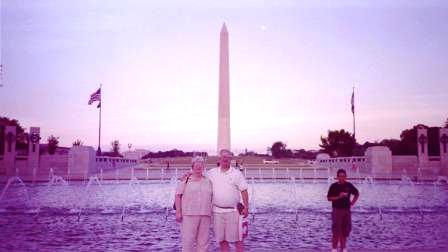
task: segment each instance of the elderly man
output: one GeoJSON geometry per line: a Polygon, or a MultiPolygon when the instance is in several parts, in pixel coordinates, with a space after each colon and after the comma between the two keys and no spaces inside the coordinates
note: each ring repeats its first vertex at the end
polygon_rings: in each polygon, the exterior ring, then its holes
{"type": "Polygon", "coordinates": [[[216,239],[220,246],[220,251],[230,251],[229,243],[235,242],[236,250],[239,251],[244,251],[243,241],[239,234],[240,232],[240,214],[237,208],[237,206],[241,199],[244,207],[241,212],[244,217],[248,216],[249,203],[248,194],[248,185],[243,175],[238,169],[231,167],[231,163],[233,155],[229,150],[224,149],[219,152],[219,162],[220,166],[212,169],[208,171],[207,176],[212,183],[213,193],[213,208],[212,208],[214,220],[213,226],[216,239]]]}

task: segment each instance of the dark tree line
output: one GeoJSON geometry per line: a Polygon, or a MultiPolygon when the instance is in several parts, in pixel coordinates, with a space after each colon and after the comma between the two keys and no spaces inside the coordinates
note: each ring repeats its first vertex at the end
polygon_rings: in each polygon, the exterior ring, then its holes
{"type": "Polygon", "coordinates": [[[174,149],[172,150],[166,151],[150,152],[143,156],[142,159],[155,158],[166,158],[171,157],[169,158],[180,157],[192,157],[196,155],[197,156],[201,156],[205,157],[209,155],[208,154],[207,152],[185,152],[181,150],[174,149]]]}
{"type": "MultiPolygon", "coordinates": [[[[393,155],[417,155],[417,127],[423,127],[428,129],[428,149],[429,155],[434,156],[440,155],[439,136],[439,127],[429,127],[425,125],[419,124],[410,129],[403,130],[400,135],[400,139],[384,139],[380,141],[370,142],[366,142],[361,145],[356,142],[352,134],[343,129],[339,130],[329,130],[327,136],[321,136],[320,152],[324,152],[329,154],[334,157],[337,156],[357,156],[364,155],[364,151],[369,147],[374,146],[385,146],[389,147],[393,155]]],[[[5,126],[16,126],[17,131],[16,150],[28,150],[29,135],[16,119],[12,119],[0,116],[0,153],[4,152],[5,135],[4,130],[5,126]]],[[[292,158],[315,159],[316,153],[311,151],[307,151],[303,149],[297,150],[288,149],[285,143],[277,140],[269,149],[274,158],[292,158]]],[[[196,155],[207,156],[207,152],[184,152],[180,150],[175,149],[168,151],[150,152],[142,158],[190,157],[196,155]]],[[[53,155],[58,147],[59,138],[52,135],[47,139],[48,145],[47,151],[53,155]]],[[[122,156],[120,153],[120,145],[117,139],[111,143],[112,148],[110,152],[105,152],[101,155],[116,156],[122,156]]],[[[269,155],[246,151],[242,156],[267,156],[269,155]]],[[[82,141],[78,140],[72,145],[82,145],[82,141]]],[[[448,128],[448,119],[445,120],[443,127],[448,128]]]]}
{"type": "Polygon", "coordinates": [[[307,151],[303,149],[298,150],[294,150],[288,149],[286,144],[280,141],[274,142],[270,149],[271,152],[273,157],[278,159],[281,158],[294,158],[309,159],[313,159],[316,157],[316,153],[311,151],[307,151]]]}
{"type": "Polygon", "coordinates": [[[410,129],[406,129],[402,131],[400,135],[400,139],[385,139],[379,142],[374,142],[372,143],[368,142],[364,143],[363,147],[365,148],[372,146],[387,146],[391,150],[393,155],[418,155],[417,127],[422,127],[427,129],[428,139],[428,154],[431,156],[436,156],[440,155],[439,134],[439,127],[429,127],[425,125],[419,124],[410,129]]]}
{"type": "Polygon", "coordinates": [[[327,153],[333,157],[356,156],[364,155],[365,150],[369,147],[374,146],[387,146],[391,151],[393,155],[417,155],[418,150],[417,143],[417,128],[421,127],[427,129],[428,139],[428,154],[431,156],[436,156],[440,155],[439,134],[439,127],[429,127],[425,125],[419,124],[410,129],[403,130],[400,135],[400,139],[384,139],[380,141],[370,142],[365,142],[363,145],[357,144],[352,134],[342,129],[340,130],[329,130],[326,137],[321,137],[322,144],[320,144],[321,152],[327,153]]]}

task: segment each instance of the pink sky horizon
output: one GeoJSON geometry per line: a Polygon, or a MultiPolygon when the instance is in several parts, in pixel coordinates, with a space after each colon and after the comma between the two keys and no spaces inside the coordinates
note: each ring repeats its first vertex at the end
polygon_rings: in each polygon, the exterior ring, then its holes
{"type": "Polygon", "coordinates": [[[18,119],[23,127],[39,126],[44,140],[50,135],[60,137],[60,146],[69,146],[77,139],[96,147],[98,135],[98,112],[95,106],[86,105],[90,95],[103,83],[102,146],[107,151],[110,142],[118,138],[126,151],[128,142],[139,148],[160,149],[206,150],[210,152],[216,148],[218,92],[219,32],[224,21],[229,29],[231,142],[234,150],[252,150],[262,153],[276,141],[284,141],[290,149],[319,149],[320,137],[329,130],[344,129],[352,132],[350,101],[353,85],[356,93],[356,135],[359,143],[399,137],[401,131],[420,123],[430,126],[442,126],[448,117],[448,86],[445,79],[448,66],[448,28],[445,24],[448,3],[441,1],[410,2],[406,1],[343,1],[336,3],[325,1],[279,1],[262,5],[251,1],[218,3],[169,1],[165,3],[138,1],[55,2],[46,0],[24,4],[17,1],[1,1],[1,42],[2,86],[0,90],[0,115],[18,119]]]}

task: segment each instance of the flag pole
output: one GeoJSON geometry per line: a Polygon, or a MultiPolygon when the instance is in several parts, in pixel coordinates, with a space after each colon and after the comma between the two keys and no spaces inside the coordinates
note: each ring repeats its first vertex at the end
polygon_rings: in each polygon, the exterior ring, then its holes
{"type": "Polygon", "coordinates": [[[100,149],[101,141],[101,118],[102,102],[102,89],[101,91],[102,87],[102,84],[100,84],[100,98],[101,96],[100,100],[99,113],[99,128],[98,145],[97,156],[101,156],[101,147],[100,149]]]}
{"type": "Polygon", "coordinates": [[[355,88],[353,85],[352,101],[352,106],[353,122],[353,136],[356,143],[356,133],[355,116],[355,103],[354,96],[355,98],[354,94],[355,94],[354,92],[355,88]]]}

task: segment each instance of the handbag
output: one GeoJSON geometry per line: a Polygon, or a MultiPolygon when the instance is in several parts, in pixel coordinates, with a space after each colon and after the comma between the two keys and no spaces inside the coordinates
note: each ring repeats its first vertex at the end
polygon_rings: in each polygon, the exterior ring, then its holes
{"type": "Polygon", "coordinates": [[[248,235],[248,220],[242,216],[242,212],[245,207],[244,206],[240,201],[237,205],[237,209],[240,215],[239,218],[239,236],[240,240],[247,237],[248,235]]]}
{"type": "MultiPolygon", "coordinates": [[[[187,176],[187,178],[185,182],[185,187],[188,181],[190,176],[187,176]]],[[[173,209],[176,210],[175,200],[174,198],[173,209]]]]}
{"type": "Polygon", "coordinates": [[[240,215],[242,215],[242,212],[245,207],[244,206],[240,201],[237,205],[237,209],[240,215]]]}

